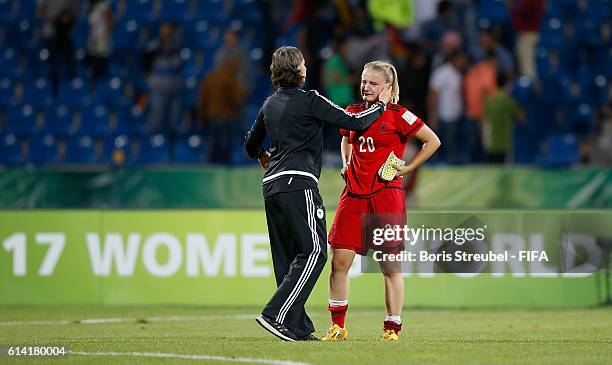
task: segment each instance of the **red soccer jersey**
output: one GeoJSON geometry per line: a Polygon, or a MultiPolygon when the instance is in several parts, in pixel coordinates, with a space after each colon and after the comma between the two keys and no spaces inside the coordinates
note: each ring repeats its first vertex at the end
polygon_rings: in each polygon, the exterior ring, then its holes
{"type": "MultiPolygon", "coordinates": [[[[378,171],[392,151],[400,160],[403,156],[407,141],[424,125],[423,121],[401,105],[389,103],[385,112],[369,128],[362,132],[349,131],[341,128],[339,133],[348,138],[353,147],[348,171],[345,178],[347,187],[350,192],[357,195],[372,195],[386,186],[393,186],[402,187],[402,178],[400,177],[388,182],[378,177],[378,171]]],[[[365,110],[365,103],[351,105],[346,108],[347,112],[357,113],[365,110]]]]}

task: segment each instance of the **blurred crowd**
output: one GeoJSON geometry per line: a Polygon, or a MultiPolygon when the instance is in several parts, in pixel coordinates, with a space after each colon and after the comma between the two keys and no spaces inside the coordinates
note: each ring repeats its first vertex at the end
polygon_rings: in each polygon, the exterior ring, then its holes
{"type": "MultiPolygon", "coordinates": [[[[235,165],[250,163],[242,151],[242,139],[262,103],[272,91],[268,77],[269,60],[276,46],[295,45],[304,52],[308,69],[307,88],[318,89],[341,107],[359,101],[358,88],[362,66],[371,60],[390,60],[399,74],[400,103],[415,112],[439,134],[444,144],[432,164],[509,163],[566,166],[581,163],[612,164],[612,118],[609,81],[612,74],[611,2],[607,0],[332,0],[201,0],[0,0],[0,163],[8,165],[39,164],[99,164],[216,163],[235,165]]],[[[326,164],[339,162],[339,131],[330,128],[326,130],[326,164]]]]}

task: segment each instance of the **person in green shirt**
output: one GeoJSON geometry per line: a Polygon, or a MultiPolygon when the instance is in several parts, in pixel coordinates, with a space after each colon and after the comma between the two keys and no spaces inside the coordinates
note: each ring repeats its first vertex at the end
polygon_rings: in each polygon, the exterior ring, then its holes
{"type": "Polygon", "coordinates": [[[345,39],[341,37],[337,37],[334,41],[334,52],[331,58],[328,59],[324,66],[323,77],[323,82],[325,91],[330,100],[336,104],[342,106],[351,104],[355,101],[354,89],[355,91],[354,78],[350,68],[346,60],[347,46],[345,39]]]}
{"type": "Polygon", "coordinates": [[[504,73],[499,72],[496,78],[497,88],[493,95],[486,100],[484,106],[483,131],[483,144],[488,155],[488,159],[490,163],[504,163],[512,148],[513,122],[515,120],[522,122],[524,118],[524,114],[520,106],[512,96],[505,90],[506,82],[506,77],[504,73]]]}

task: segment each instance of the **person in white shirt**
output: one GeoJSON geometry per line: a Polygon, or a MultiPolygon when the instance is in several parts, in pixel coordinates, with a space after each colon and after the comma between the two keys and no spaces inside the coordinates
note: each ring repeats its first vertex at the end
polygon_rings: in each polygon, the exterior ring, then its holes
{"type": "Polygon", "coordinates": [[[446,143],[441,149],[441,158],[446,162],[454,164],[459,163],[463,160],[461,151],[462,129],[462,122],[464,109],[463,104],[462,82],[463,78],[462,74],[467,64],[468,60],[466,54],[461,51],[457,51],[450,54],[446,63],[434,70],[430,80],[427,102],[428,114],[429,122],[433,129],[440,132],[441,138],[446,143]]]}

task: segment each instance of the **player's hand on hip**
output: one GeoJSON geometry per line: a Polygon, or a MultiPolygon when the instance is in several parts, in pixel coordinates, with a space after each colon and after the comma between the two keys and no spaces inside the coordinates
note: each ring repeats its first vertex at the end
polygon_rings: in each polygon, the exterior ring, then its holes
{"type": "Polygon", "coordinates": [[[394,164],[392,166],[396,171],[396,177],[404,176],[405,175],[409,173],[414,169],[408,165],[404,166],[398,166],[394,164]]]}
{"type": "Polygon", "coordinates": [[[271,156],[271,154],[270,153],[266,151],[258,160],[261,167],[265,170],[267,170],[271,156]]]}
{"type": "Polygon", "coordinates": [[[348,170],[348,165],[344,165],[340,171],[340,174],[342,178],[345,178],[346,176],[346,174],[348,170]]]}
{"type": "Polygon", "coordinates": [[[386,104],[387,104],[391,101],[392,95],[392,88],[390,84],[386,84],[385,86],[379,95],[379,101],[381,101],[386,104]]]}

